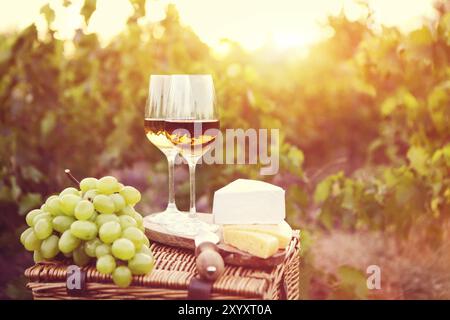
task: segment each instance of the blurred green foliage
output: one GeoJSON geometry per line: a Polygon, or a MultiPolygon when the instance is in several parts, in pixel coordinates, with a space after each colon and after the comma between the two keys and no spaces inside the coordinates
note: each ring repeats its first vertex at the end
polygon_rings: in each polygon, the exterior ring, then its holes
{"type": "MultiPolygon", "coordinates": [[[[430,241],[437,244],[443,230],[437,228],[450,214],[450,103],[449,78],[450,72],[449,23],[450,15],[442,5],[438,20],[432,22],[432,28],[425,26],[406,35],[400,34],[396,29],[386,28],[378,35],[369,37],[361,42],[351,61],[353,66],[357,69],[364,87],[371,96],[372,109],[376,110],[378,122],[365,122],[366,126],[376,125],[377,135],[366,146],[367,154],[364,165],[351,176],[346,176],[342,172],[329,176],[317,185],[314,195],[315,202],[320,205],[320,219],[327,228],[338,226],[345,228],[367,228],[394,232],[400,236],[406,236],[413,225],[422,222],[425,228],[430,228],[430,241]]],[[[358,131],[353,133],[358,136],[358,131]]]]}
{"type": "MultiPolygon", "coordinates": [[[[439,243],[440,223],[450,215],[450,16],[448,2],[439,2],[437,19],[406,35],[394,27],[373,31],[371,18],[352,22],[342,15],[329,18],[328,24],[335,31],[332,37],[312,47],[306,59],[291,52],[279,53],[268,47],[249,54],[233,41],[225,41],[229,48],[228,54],[219,57],[188,28],[180,24],[178,13],[173,5],[168,6],[165,19],[158,23],[142,24],[139,20],[145,13],[143,0],[133,0],[135,12],[129,19],[125,30],[104,47],[96,36],[79,29],[71,41],[58,40],[52,28],[40,35],[33,24],[19,33],[0,35],[0,223],[1,270],[13,265],[10,272],[2,272],[0,287],[9,289],[0,297],[24,297],[14,288],[14,283],[21,283],[17,278],[31,260],[13,240],[24,227],[23,215],[31,209],[39,206],[45,197],[68,185],[63,170],[69,167],[77,177],[97,176],[144,161],[164,173],[164,159],[146,140],[143,130],[143,111],[147,96],[149,74],[182,73],[212,73],[221,114],[221,128],[281,128],[280,173],[272,177],[260,177],[258,166],[203,166],[199,179],[202,193],[210,196],[214,190],[238,177],[265,179],[286,188],[288,220],[294,226],[317,231],[338,228],[350,230],[382,230],[401,237],[407,236],[411,226],[421,222],[430,230],[430,243],[439,243]]],[[[357,271],[343,267],[339,274],[358,298],[365,295],[360,285],[352,282],[357,271]]],[[[87,0],[81,11],[87,22],[95,10],[96,0],[87,0]]],[[[55,14],[49,5],[41,9],[50,27],[55,14]]]]}

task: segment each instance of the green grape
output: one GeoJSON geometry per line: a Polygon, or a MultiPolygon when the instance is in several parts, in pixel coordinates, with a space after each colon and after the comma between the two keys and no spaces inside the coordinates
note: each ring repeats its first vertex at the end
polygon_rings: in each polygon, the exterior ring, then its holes
{"type": "Polygon", "coordinates": [[[62,254],[67,258],[72,258],[73,255],[72,250],[71,252],[65,253],[62,254]]]}
{"type": "Polygon", "coordinates": [[[94,213],[94,206],[90,201],[86,200],[81,200],[77,205],[74,210],[74,214],[77,219],[82,220],[87,220],[91,218],[91,217],[94,213]]]}
{"type": "Polygon", "coordinates": [[[52,223],[54,230],[59,231],[57,232],[63,233],[70,228],[71,224],[76,220],[74,218],[67,216],[57,216],[53,218],[52,223]]]}
{"type": "Polygon", "coordinates": [[[82,200],[80,196],[79,195],[71,194],[67,194],[60,197],[60,207],[63,213],[69,216],[73,216],[74,214],[74,210],[77,204],[82,200]]]}
{"type": "Polygon", "coordinates": [[[80,245],[81,241],[81,240],[73,235],[70,230],[66,230],[61,236],[58,243],[58,246],[61,252],[66,253],[72,252],[73,251],[80,245]]]}
{"type": "Polygon", "coordinates": [[[87,177],[89,178],[85,178],[80,181],[80,189],[82,192],[86,192],[89,190],[96,189],[98,180],[97,179],[92,177],[87,177]]]}
{"type": "Polygon", "coordinates": [[[111,198],[113,202],[115,207],[115,211],[118,212],[123,209],[126,205],[125,199],[119,194],[115,193],[111,195],[110,194],[110,199],[111,198]]]}
{"type": "Polygon", "coordinates": [[[120,237],[122,231],[119,223],[115,221],[110,221],[105,223],[100,227],[99,234],[99,238],[105,243],[109,244],[111,243],[120,237]]]}
{"type": "Polygon", "coordinates": [[[137,222],[130,216],[126,215],[122,215],[120,216],[119,217],[119,222],[123,230],[129,227],[137,227],[137,222]]]}
{"type": "Polygon", "coordinates": [[[48,212],[44,212],[42,213],[41,213],[35,216],[32,223],[34,227],[34,225],[40,220],[43,219],[47,220],[51,220],[52,219],[52,215],[48,212]]]}
{"type": "Polygon", "coordinates": [[[132,274],[128,267],[122,266],[118,266],[114,271],[112,277],[115,284],[120,287],[127,287],[131,284],[132,280],[132,274]]]}
{"type": "Polygon", "coordinates": [[[44,261],[44,258],[39,250],[35,250],[33,253],[33,259],[35,263],[38,263],[44,261]]]}
{"type": "Polygon", "coordinates": [[[136,211],[135,210],[132,206],[129,205],[125,206],[121,211],[120,210],[118,214],[121,215],[127,215],[133,217],[134,217],[134,215],[136,211]]]}
{"type": "Polygon", "coordinates": [[[150,246],[148,246],[144,244],[144,246],[143,244],[138,252],[139,253],[145,254],[148,255],[153,256],[151,249],[148,247],[150,246]]]}
{"type": "Polygon", "coordinates": [[[112,254],[117,258],[123,260],[127,260],[131,259],[134,255],[136,250],[134,245],[132,241],[128,239],[122,238],[121,239],[115,240],[111,248],[112,254]]]}
{"type": "Polygon", "coordinates": [[[107,254],[98,258],[96,265],[96,268],[100,273],[105,274],[110,274],[115,270],[116,266],[116,262],[114,258],[114,257],[109,254],[107,254]]]}
{"type": "Polygon", "coordinates": [[[103,214],[110,214],[114,213],[115,209],[114,203],[112,199],[106,195],[101,194],[96,196],[95,197],[93,201],[94,206],[97,211],[103,214]]]}
{"type": "Polygon", "coordinates": [[[45,211],[43,212],[48,212],[48,209],[45,203],[40,206],[40,210],[45,211]]]}
{"type": "Polygon", "coordinates": [[[79,192],[76,188],[70,187],[66,188],[59,194],[59,197],[63,197],[62,196],[71,194],[74,195],[79,196],[79,192]]]}
{"type": "Polygon", "coordinates": [[[43,240],[47,238],[52,234],[53,230],[51,221],[47,219],[40,219],[35,223],[33,228],[36,236],[38,239],[43,240]]]}
{"type": "MultiPolygon", "coordinates": [[[[148,247],[150,247],[150,242],[148,237],[147,236],[144,236],[143,246],[144,245],[148,247]]],[[[144,234],[145,235],[145,231],[144,234]]]]}
{"type": "Polygon", "coordinates": [[[51,259],[55,257],[59,252],[58,244],[59,240],[59,237],[55,235],[51,235],[46,239],[42,241],[40,248],[40,252],[45,259],[51,259]]]}
{"type": "Polygon", "coordinates": [[[147,255],[142,253],[138,253],[128,262],[128,266],[133,275],[143,275],[147,274],[152,271],[152,270],[154,266],[154,257],[151,255],[147,255]]]}
{"type": "Polygon", "coordinates": [[[135,212],[132,217],[136,220],[138,226],[143,226],[143,219],[142,215],[135,211],[135,212]]]}
{"type": "Polygon", "coordinates": [[[45,204],[48,204],[51,200],[56,199],[60,198],[59,197],[58,195],[52,195],[50,196],[46,199],[45,204]]]}
{"type": "Polygon", "coordinates": [[[73,235],[78,238],[85,241],[94,239],[97,235],[98,231],[97,225],[93,222],[87,221],[83,221],[79,220],[72,223],[70,230],[72,234],[73,235]]]}
{"type": "Polygon", "coordinates": [[[22,232],[21,236],[20,237],[20,242],[21,242],[23,246],[25,241],[25,240],[28,235],[32,232],[34,231],[32,227],[30,227],[28,228],[22,232]]]}
{"type": "Polygon", "coordinates": [[[34,231],[30,232],[29,233],[24,240],[24,246],[26,250],[31,251],[39,250],[42,242],[40,239],[38,239],[34,231]]]}
{"type": "Polygon", "coordinates": [[[48,198],[46,202],[47,210],[50,213],[54,216],[57,216],[63,214],[63,213],[60,207],[60,199],[58,196],[54,195],[48,198]]]}
{"type": "Polygon", "coordinates": [[[84,249],[86,253],[89,257],[96,257],[96,247],[103,243],[98,238],[94,238],[94,239],[87,241],[84,245],[84,249]]]}
{"type": "Polygon", "coordinates": [[[98,216],[98,213],[94,210],[93,214],[92,215],[89,219],[89,221],[97,223],[96,222],[96,220],[98,216]]]}
{"type": "Polygon", "coordinates": [[[127,204],[132,206],[139,202],[141,199],[141,195],[139,191],[135,188],[131,186],[124,186],[120,191],[120,193],[124,198],[127,204]]]}
{"type": "Polygon", "coordinates": [[[31,211],[26,215],[26,222],[28,226],[32,227],[34,219],[37,215],[45,213],[43,210],[39,209],[35,209],[31,211]]]}
{"type": "Polygon", "coordinates": [[[116,178],[111,176],[105,176],[98,180],[97,186],[98,192],[107,195],[114,193],[119,191],[119,184],[116,178]]]}
{"type": "Polygon", "coordinates": [[[93,202],[94,198],[98,195],[98,193],[96,189],[91,189],[84,193],[83,198],[84,200],[88,200],[92,202],[93,202]]]}
{"type": "Polygon", "coordinates": [[[114,214],[100,214],[97,216],[96,223],[100,228],[103,224],[104,224],[111,221],[118,222],[119,222],[119,217],[114,214]]]}
{"type": "Polygon", "coordinates": [[[132,241],[136,249],[139,250],[143,244],[146,237],[142,231],[135,227],[128,227],[128,228],[124,230],[122,234],[122,238],[128,239],[132,241]]]}
{"type": "Polygon", "coordinates": [[[100,244],[96,247],[95,252],[96,257],[98,258],[105,255],[110,254],[111,254],[111,246],[107,244],[101,243],[103,244],[100,244]]]}
{"type": "Polygon", "coordinates": [[[85,252],[84,245],[80,245],[80,246],[76,248],[73,252],[73,259],[76,265],[82,267],[88,264],[90,260],[90,258],[85,252]]]}

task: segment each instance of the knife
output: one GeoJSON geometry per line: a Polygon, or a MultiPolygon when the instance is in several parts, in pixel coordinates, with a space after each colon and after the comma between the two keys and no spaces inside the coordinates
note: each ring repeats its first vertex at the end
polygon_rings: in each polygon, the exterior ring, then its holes
{"type": "Polygon", "coordinates": [[[205,230],[201,230],[195,238],[195,246],[196,264],[197,270],[201,278],[208,281],[213,281],[220,277],[224,270],[224,261],[222,257],[219,252],[217,245],[219,242],[219,237],[213,232],[205,230]]]}

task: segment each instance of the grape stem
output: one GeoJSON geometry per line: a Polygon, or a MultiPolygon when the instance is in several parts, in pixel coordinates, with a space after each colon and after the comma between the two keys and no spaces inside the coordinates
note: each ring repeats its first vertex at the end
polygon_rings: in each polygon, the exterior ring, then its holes
{"type": "Polygon", "coordinates": [[[65,169],[65,173],[72,182],[77,186],[79,185],[79,181],[72,175],[70,169],[65,169]]]}

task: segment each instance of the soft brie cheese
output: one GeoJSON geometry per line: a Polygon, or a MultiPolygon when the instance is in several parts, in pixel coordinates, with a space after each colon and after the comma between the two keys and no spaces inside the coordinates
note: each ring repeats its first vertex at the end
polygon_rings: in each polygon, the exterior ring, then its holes
{"type": "Polygon", "coordinates": [[[284,221],[279,224],[275,225],[226,225],[222,228],[225,230],[234,230],[249,231],[263,234],[267,234],[276,237],[278,242],[278,248],[283,249],[287,247],[291,240],[292,236],[292,229],[287,222],[284,221]]]}
{"type": "Polygon", "coordinates": [[[264,259],[270,257],[278,251],[278,241],[276,237],[271,235],[265,234],[249,231],[241,230],[230,228],[224,228],[223,233],[224,242],[237,248],[241,250],[249,253],[253,255],[264,259]]]}
{"type": "Polygon", "coordinates": [[[219,224],[278,224],[285,220],[285,193],[283,189],[277,186],[261,181],[242,179],[238,179],[215,192],[213,206],[213,215],[214,223],[219,224]]]}

